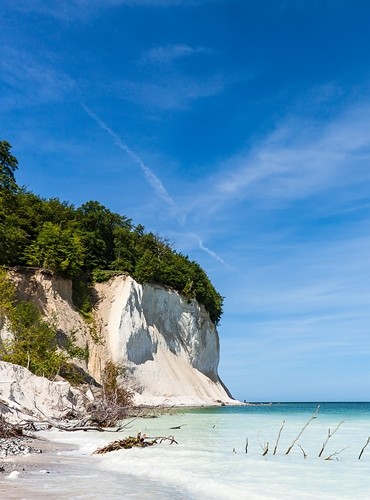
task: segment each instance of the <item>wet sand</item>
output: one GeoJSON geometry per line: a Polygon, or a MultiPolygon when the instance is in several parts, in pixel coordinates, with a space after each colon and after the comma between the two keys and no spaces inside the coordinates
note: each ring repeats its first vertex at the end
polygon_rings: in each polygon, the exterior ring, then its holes
{"type": "Polygon", "coordinates": [[[40,487],[37,486],[39,482],[40,486],[47,475],[49,480],[53,476],[63,474],[66,464],[62,454],[64,452],[71,451],[78,447],[54,442],[39,438],[25,438],[23,443],[33,448],[40,449],[41,453],[20,454],[13,456],[4,458],[0,457],[0,467],[4,469],[0,474],[0,498],[9,499],[43,499],[50,498],[50,493],[43,494],[40,487]]]}

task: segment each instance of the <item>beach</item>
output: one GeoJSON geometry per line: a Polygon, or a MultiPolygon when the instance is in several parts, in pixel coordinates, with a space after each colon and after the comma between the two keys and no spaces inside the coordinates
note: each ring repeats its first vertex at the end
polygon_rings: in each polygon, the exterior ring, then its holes
{"type": "Polygon", "coordinates": [[[69,499],[129,498],[180,499],[215,499],[226,500],[236,498],[261,500],[266,499],[322,499],[329,500],[363,498],[370,485],[368,473],[370,462],[370,446],[359,461],[358,456],[368,437],[370,425],[370,404],[322,404],[316,418],[312,420],[288,455],[286,451],[316,410],[316,403],[282,405],[186,409],[150,419],[137,419],[128,430],[117,433],[44,431],[41,435],[51,440],[50,449],[41,454],[14,460],[18,464],[25,464],[18,477],[13,480],[5,478],[3,473],[0,479],[4,498],[34,498],[36,491],[38,498],[69,499]],[[124,449],[102,455],[92,455],[95,450],[111,441],[135,434],[140,431],[151,437],[173,435],[179,444],[162,443],[148,448],[124,449]],[[321,458],[319,452],[327,436],[328,428],[334,429],[340,421],[345,421],[329,441],[321,458]],[[275,455],[273,451],[283,420],[285,424],[275,455]],[[263,457],[263,449],[269,442],[269,452],[263,457]],[[246,438],[248,438],[248,449],[246,454],[246,438]]]}

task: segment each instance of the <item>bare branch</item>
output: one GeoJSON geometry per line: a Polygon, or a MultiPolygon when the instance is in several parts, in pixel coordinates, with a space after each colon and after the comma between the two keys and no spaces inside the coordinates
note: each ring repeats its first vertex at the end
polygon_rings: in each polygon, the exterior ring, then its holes
{"type": "Polygon", "coordinates": [[[307,457],[307,455],[304,450],[301,446],[301,445],[298,444],[298,446],[301,450],[303,454],[304,459],[308,458],[307,457]]]}
{"type": "Polygon", "coordinates": [[[321,457],[327,444],[329,440],[335,433],[344,422],[344,420],[340,422],[334,430],[335,431],[331,432],[330,429],[329,427],[328,434],[326,441],[324,442],[320,452],[318,456],[321,457]]]}
{"type": "Polygon", "coordinates": [[[358,459],[360,460],[364,451],[368,445],[370,441],[370,436],[369,436],[366,443],[365,444],[360,453],[358,459]]]}
{"type": "Polygon", "coordinates": [[[285,425],[285,420],[284,420],[278,434],[276,442],[273,453],[274,456],[276,454],[278,445],[282,431],[285,425]]]}
{"type": "Polygon", "coordinates": [[[331,454],[326,458],[324,459],[327,460],[332,460],[332,457],[336,456],[335,457],[345,450],[349,448],[349,446],[348,446],[344,448],[337,452],[337,451],[331,454]]]}
{"type": "Polygon", "coordinates": [[[314,413],[301,430],[297,437],[295,439],[290,446],[286,452],[285,455],[288,455],[291,450],[294,446],[295,444],[303,433],[304,431],[310,423],[310,422],[316,418],[317,418],[317,414],[320,408],[320,406],[319,404],[314,413]]]}

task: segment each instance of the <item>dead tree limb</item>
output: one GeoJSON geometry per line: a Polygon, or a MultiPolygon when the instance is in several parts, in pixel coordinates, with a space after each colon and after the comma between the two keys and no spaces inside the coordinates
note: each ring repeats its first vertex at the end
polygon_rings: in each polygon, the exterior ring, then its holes
{"type": "Polygon", "coordinates": [[[332,460],[333,457],[338,455],[345,450],[349,448],[349,446],[346,447],[341,450],[337,452],[337,451],[331,454],[326,458],[324,459],[327,460],[332,460]]]}
{"type": "Polygon", "coordinates": [[[368,445],[370,441],[370,436],[369,436],[366,442],[359,455],[358,459],[360,460],[362,456],[364,451],[368,445]]]}
{"type": "Polygon", "coordinates": [[[134,447],[138,447],[142,448],[154,445],[155,444],[160,444],[164,441],[170,441],[170,445],[174,443],[178,444],[173,435],[167,436],[148,437],[139,433],[138,433],[136,437],[130,436],[121,440],[117,440],[107,444],[107,445],[94,451],[93,454],[104,454],[108,452],[115,451],[122,449],[130,449],[134,447]]]}
{"type": "Polygon", "coordinates": [[[335,433],[344,422],[344,420],[340,422],[334,430],[332,433],[329,427],[328,434],[328,435],[325,442],[323,444],[320,452],[318,456],[321,457],[327,444],[329,440],[335,433]]]}
{"type": "Polygon", "coordinates": [[[298,446],[301,450],[303,454],[304,459],[308,458],[307,457],[307,455],[301,445],[298,444],[298,446]]]}
{"type": "Polygon", "coordinates": [[[320,406],[319,404],[314,413],[311,417],[306,423],[298,435],[292,443],[286,452],[285,455],[288,455],[291,450],[294,446],[295,444],[303,433],[304,431],[310,423],[310,422],[316,418],[317,418],[317,414],[319,410],[320,406]]]}
{"type": "Polygon", "coordinates": [[[282,431],[285,425],[285,420],[284,420],[278,434],[276,442],[273,453],[274,456],[276,454],[278,445],[282,431]]]}

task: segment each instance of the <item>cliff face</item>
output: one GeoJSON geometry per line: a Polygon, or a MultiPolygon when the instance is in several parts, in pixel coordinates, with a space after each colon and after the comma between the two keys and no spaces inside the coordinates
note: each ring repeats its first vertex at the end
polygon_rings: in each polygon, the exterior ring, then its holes
{"type": "Polygon", "coordinates": [[[100,299],[97,312],[103,323],[102,333],[106,341],[105,357],[127,366],[134,389],[137,394],[136,401],[144,403],[160,403],[166,400],[175,404],[214,404],[221,401],[231,401],[218,377],[219,347],[218,334],[205,309],[195,301],[189,303],[176,292],[156,286],[140,285],[130,278],[121,276],[106,284],[96,286],[100,299]]]}
{"type": "Polygon", "coordinates": [[[219,379],[217,371],[219,359],[219,345],[218,334],[205,309],[195,301],[189,302],[176,292],[159,286],[139,285],[131,277],[118,276],[105,283],[96,285],[98,300],[95,315],[97,331],[93,340],[89,333],[89,329],[81,317],[74,309],[72,303],[71,287],[68,281],[53,276],[42,271],[27,273],[17,273],[13,276],[17,282],[20,296],[34,300],[46,316],[54,321],[61,335],[76,332],[79,345],[88,345],[90,354],[87,368],[91,375],[99,381],[101,371],[108,360],[124,365],[127,369],[129,383],[135,392],[136,402],[146,404],[214,404],[233,401],[219,379]],[[96,342],[97,336],[101,340],[96,342]]]}
{"type": "Polygon", "coordinates": [[[69,383],[61,381],[57,382],[53,382],[43,377],[37,377],[24,367],[0,361],[0,379],[1,383],[0,392],[0,414],[4,414],[8,420],[16,422],[23,418],[32,419],[37,417],[43,421],[45,417],[49,418],[60,419],[70,414],[71,410],[83,413],[86,399],[79,390],[71,387],[69,383]]]}

